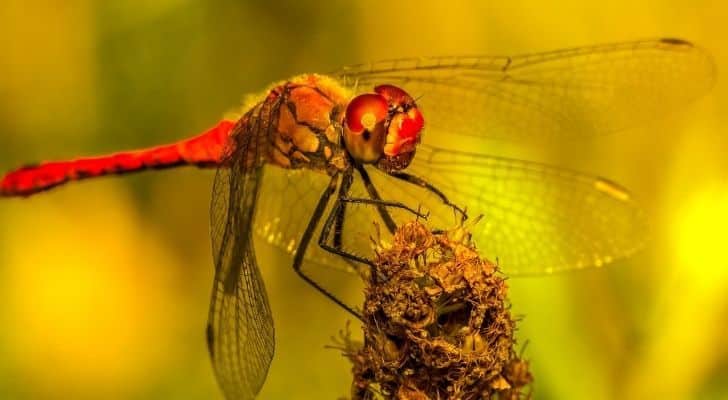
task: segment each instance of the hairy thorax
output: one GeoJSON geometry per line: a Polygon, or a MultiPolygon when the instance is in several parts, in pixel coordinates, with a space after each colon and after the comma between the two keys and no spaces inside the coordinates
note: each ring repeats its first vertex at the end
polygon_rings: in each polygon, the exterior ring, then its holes
{"type": "Polygon", "coordinates": [[[270,90],[264,103],[273,102],[271,109],[271,124],[268,136],[267,162],[289,169],[304,168],[319,170],[331,173],[346,166],[346,155],[341,142],[341,133],[345,107],[351,95],[333,79],[320,75],[310,74],[298,76],[286,82],[277,85],[270,90]]]}

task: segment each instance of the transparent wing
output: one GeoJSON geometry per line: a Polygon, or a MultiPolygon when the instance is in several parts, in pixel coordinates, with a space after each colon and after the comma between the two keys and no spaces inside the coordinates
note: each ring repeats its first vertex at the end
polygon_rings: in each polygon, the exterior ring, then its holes
{"type": "MultiPolygon", "coordinates": [[[[504,273],[516,275],[542,274],[563,270],[600,266],[631,255],[642,246],[647,235],[646,219],[627,191],[614,183],[602,178],[533,162],[451,151],[422,145],[407,172],[423,177],[442,191],[456,204],[466,207],[471,219],[482,215],[482,220],[470,228],[477,245],[485,258],[498,259],[504,273]]],[[[411,204],[422,204],[430,210],[429,224],[437,228],[454,226],[456,219],[452,210],[441,205],[438,199],[424,190],[404,182],[392,182],[391,178],[382,173],[373,176],[384,197],[400,199],[411,204]]]]}
{"type": "Polygon", "coordinates": [[[709,90],[715,78],[715,68],[710,54],[688,42],[676,39],[657,39],[577,48],[507,57],[476,56],[472,57],[436,57],[394,60],[345,67],[335,74],[347,85],[359,91],[370,91],[374,85],[385,83],[401,86],[416,98],[425,116],[427,133],[450,133],[487,138],[532,142],[550,142],[597,135],[631,127],[675,111],[709,90]]]}
{"type": "MultiPolygon", "coordinates": [[[[606,179],[538,163],[448,150],[421,144],[412,163],[406,172],[421,177],[445,193],[452,202],[466,208],[471,220],[481,215],[483,219],[469,228],[484,257],[499,260],[504,272],[511,275],[532,275],[604,265],[629,256],[642,247],[648,235],[645,215],[624,188],[606,179]]],[[[259,211],[261,224],[257,232],[269,242],[292,253],[310,214],[328,179],[325,175],[276,170],[278,184],[273,184],[259,211]]],[[[373,184],[384,200],[398,201],[428,214],[427,225],[434,229],[452,228],[459,222],[459,216],[436,196],[425,189],[394,178],[374,168],[368,168],[373,184]]],[[[348,252],[370,259],[374,254],[371,237],[389,238],[384,223],[375,208],[348,204],[343,230],[342,248],[348,252]]],[[[308,268],[319,273],[317,279],[350,305],[358,305],[361,280],[352,274],[348,279],[341,271],[353,272],[352,266],[340,257],[331,255],[312,243],[306,255],[308,268]]],[[[389,212],[398,224],[415,219],[414,215],[406,211],[389,208],[389,212]]],[[[368,198],[361,180],[357,175],[350,196],[368,198]]],[[[266,186],[271,180],[270,169],[266,174],[266,186]]]]}
{"type": "MultiPolygon", "coordinates": [[[[265,169],[265,178],[262,184],[255,224],[255,232],[262,242],[272,245],[286,252],[292,260],[316,206],[331,178],[324,173],[308,170],[287,170],[267,165],[265,169]]],[[[303,266],[303,271],[329,292],[353,309],[361,308],[363,285],[362,279],[351,272],[356,272],[358,266],[349,262],[341,256],[334,255],[322,249],[318,244],[324,220],[332,210],[335,199],[331,200],[324,213],[324,218],[320,220],[306,251],[303,266]]],[[[357,253],[370,258],[374,255],[369,238],[377,215],[369,209],[364,208],[347,213],[347,218],[357,219],[350,226],[348,220],[345,225],[355,229],[347,229],[345,235],[346,243],[355,243],[354,249],[357,253]]]]}
{"type": "Polygon", "coordinates": [[[219,169],[214,183],[211,210],[211,232],[215,266],[215,274],[208,320],[207,335],[209,350],[218,383],[227,399],[254,399],[264,383],[274,350],[274,326],[264,286],[257,266],[252,238],[252,225],[262,172],[259,162],[259,131],[261,127],[259,109],[249,113],[248,124],[240,124],[235,133],[235,150],[225,167],[219,169]]]}

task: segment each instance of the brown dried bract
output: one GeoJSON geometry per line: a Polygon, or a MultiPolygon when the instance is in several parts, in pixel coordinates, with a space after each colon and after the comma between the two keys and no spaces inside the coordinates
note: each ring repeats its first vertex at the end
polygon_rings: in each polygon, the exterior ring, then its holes
{"type": "Polygon", "coordinates": [[[506,304],[507,289],[503,277],[497,274],[497,266],[479,256],[464,227],[440,234],[434,234],[417,221],[399,227],[390,246],[382,246],[377,255],[376,266],[368,282],[363,312],[364,345],[353,349],[350,341],[346,353],[353,364],[354,380],[351,393],[354,399],[372,399],[377,398],[409,400],[444,399],[517,399],[525,397],[525,388],[532,380],[527,364],[514,353],[514,324],[506,304]]]}

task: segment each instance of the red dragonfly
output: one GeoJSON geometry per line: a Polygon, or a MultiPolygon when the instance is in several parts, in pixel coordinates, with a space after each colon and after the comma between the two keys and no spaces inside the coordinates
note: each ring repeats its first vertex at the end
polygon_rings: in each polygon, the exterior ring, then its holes
{"type": "Polygon", "coordinates": [[[634,254],[645,238],[645,219],[626,189],[606,179],[539,163],[485,155],[469,139],[493,139],[529,143],[557,144],[628,128],[676,111],[709,90],[716,74],[711,57],[700,48],[680,39],[658,39],[593,46],[507,57],[478,56],[405,59],[350,66],[328,75],[302,75],[274,85],[245,109],[239,120],[224,120],[201,135],[169,145],[99,157],[43,163],[9,172],[0,183],[1,196],[29,196],[72,180],[188,165],[218,168],[212,193],[211,226],[215,273],[206,339],[218,381],[227,398],[253,399],[263,385],[274,350],[273,320],[254,252],[253,233],[292,254],[294,270],[308,283],[353,314],[356,310],[346,295],[361,293],[347,285],[335,271],[365,270],[370,265],[372,221],[389,233],[405,218],[423,217],[436,229],[450,226],[469,215],[484,215],[483,221],[472,227],[473,237],[485,255],[498,258],[506,274],[537,274],[602,265],[634,254]]]}

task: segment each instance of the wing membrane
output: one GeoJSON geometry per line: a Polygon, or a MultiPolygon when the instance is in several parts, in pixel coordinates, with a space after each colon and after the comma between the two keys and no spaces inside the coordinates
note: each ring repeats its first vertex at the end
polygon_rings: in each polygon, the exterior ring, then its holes
{"type": "Polygon", "coordinates": [[[657,39],[577,48],[507,57],[476,56],[472,57],[438,57],[394,60],[345,67],[336,73],[344,83],[367,92],[375,85],[385,83],[399,85],[416,97],[426,117],[426,130],[430,131],[527,142],[553,142],[608,133],[637,125],[675,111],[706,92],[714,83],[715,69],[712,59],[706,52],[688,42],[675,39],[657,39]]]}
{"type": "Polygon", "coordinates": [[[264,383],[274,350],[274,326],[265,290],[256,262],[251,229],[262,173],[259,151],[263,117],[259,108],[249,113],[247,123],[238,125],[234,134],[235,148],[224,167],[219,169],[214,183],[211,210],[211,230],[215,267],[215,272],[207,331],[208,345],[217,380],[227,399],[254,399],[264,383]]]}
{"type": "MultiPolygon", "coordinates": [[[[470,228],[483,255],[500,261],[504,272],[514,275],[531,275],[598,266],[629,256],[643,246],[648,231],[646,218],[629,193],[622,187],[606,179],[540,163],[448,150],[421,144],[407,172],[422,177],[445,193],[452,202],[466,208],[471,219],[482,215],[483,219],[470,228]]],[[[385,200],[399,201],[410,207],[429,213],[427,224],[434,229],[451,228],[458,223],[458,215],[433,194],[422,188],[393,178],[371,167],[370,175],[375,186],[385,200]]],[[[287,171],[277,171],[285,195],[295,193],[300,196],[286,201],[262,201],[259,217],[261,222],[277,221],[276,215],[308,215],[319,195],[319,185],[324,185],[327,178],[287,171]]],[[[374,256],[371,238],[387,233],[375,208],[349,204],[347,210],[342,247],[347,251],[368,258],[374,256]]],[[[291,250],[290,243],[299,239],[307,221],[290,216],[277,223],[260,225],[258,233],[273,244],[291,250]]],[[[320,271],[319,281],[343,279],[338,271],[352,271],[351,266],[340,257],[329,254],[312,243],[306,255],[309,268],[320,271]]],[[[347,304],[356,305],[360,280],[353,276],[345,283],[326,285],[342,299],[352,298],[347,304]]],[[[389,209],[398,224],[415,219],[413,214],[401,210],[389,209]]],[[[368,197],[358,176],[351,192],[352,197],[368,197]]],[[[262,198],[272,199],[278,191],[273,190],[262,198]]]]}
{"type": "MultiPolygon", "coordinates": [[[[465,206],[471,218],[482,215],[484,219],[470,228],[476,243],[484,256],[499,260],[504,273],[516,275],[542,274],[563,270],[600,266],[630,255],[641,247],[647,235],[647,225],[643,214],[625,189],[605,179],[538,163],[448,150],[421,145],[413,163],[407,171],[415,175],[427,177],[428,181],[444,192],[453,203],[465,206]]],[[[429,224],[439,228],[452,226],[455,220],[452,210],[437,204],[438,200],[421,189],[405,183],[387,184],[391,177],[377,176],[378,186],[385,197],[403,199],[415,204],[425,204],[430,210],[429,224]]]]}
{"type": "MultiPolygon", "coordinates": [[[[323,173],[307,170],[287,170],[272,166],[265,166],[265,181],[261,186],[260,199],[255,221],[255,232],[261,241],[276,247],[289,255],[292,261],[315,207],[331,178],[323,173]]],[[[355,274],[357,266],[340,256],[331,254],[320,247],[318,241],[324,221],[321,219],[306,250],[303,266],[304,272],[329,292],[353,309],[361,308],[362,279],[355,274]]],[[[376,216],[375,211],[358,207],[349,207],[345,229],[345,249],[370,258],[373,254],[370,238],[376,216]]],[[[324,219],[332,210],[335,199],[331,199],[324,213],[324,219]]],[[[356,184],[351,193],[361,197],[362,192],[356,184]]]]}

